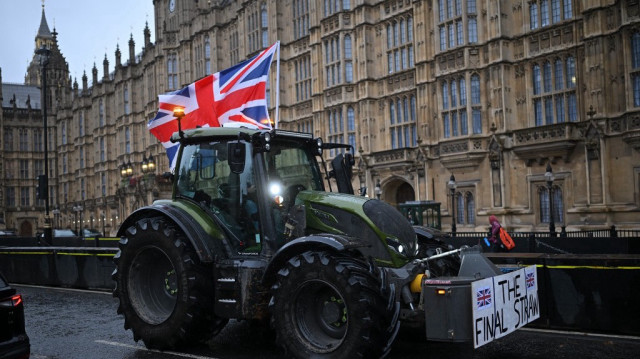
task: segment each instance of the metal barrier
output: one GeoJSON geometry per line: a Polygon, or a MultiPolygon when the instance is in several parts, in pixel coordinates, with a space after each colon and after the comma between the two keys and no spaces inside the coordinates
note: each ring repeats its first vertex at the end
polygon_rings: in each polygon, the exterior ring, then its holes
{"type": "MultiPolygon", "coordinates": [[[[600,242],[600,249],[607,250],[628,247],[630,238],[552,238],[539,235],[531,235],[527,237],[515,236],[516,250],[531,246],[549,253],[485,253],[493,262],[500,266],[537,265],[538,270],[541,317],[532,326],[544,328],[577,330],[591,332],[640,336],[640,280],[640,254],[575,254],[568,251],[584,251],[600,242]]],[[[42,246],[0,247],[0,269],[12,283],[112,290],[115,284],[110,278],[115,266],[112,259],[118,248],[101,246],[108,243],[115,246],[118,242],[90,239],[83,242],[84,247],[46,247],[42,246]]],[[[451,243],[457,246],[461,244],[476,244],[480,237],[450,237],[451,243]]]]}

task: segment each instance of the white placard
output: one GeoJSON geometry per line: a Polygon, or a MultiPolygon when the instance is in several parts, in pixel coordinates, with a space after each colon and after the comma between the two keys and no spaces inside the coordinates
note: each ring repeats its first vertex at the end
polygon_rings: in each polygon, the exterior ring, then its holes
{"type": "Polygon", "coordinates": [[[472,282],[471,290],[473,311],[473,326],[474,348],[477,348],[494,340],[504,336],[540,317],[539,303],[537,289],[537,271],[535,266],[529,266],[509,273],[472,282]]]}

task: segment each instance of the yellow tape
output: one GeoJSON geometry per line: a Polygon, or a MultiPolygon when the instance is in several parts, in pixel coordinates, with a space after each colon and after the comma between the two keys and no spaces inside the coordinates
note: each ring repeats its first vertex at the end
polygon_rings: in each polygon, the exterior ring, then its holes
{"type": "Polygon", "coordinates": [[[71,252],[57,252],[56,254],[60,255],[79,256],[113,256],[116,254],[106,253],[95,253],[71,252]]]}

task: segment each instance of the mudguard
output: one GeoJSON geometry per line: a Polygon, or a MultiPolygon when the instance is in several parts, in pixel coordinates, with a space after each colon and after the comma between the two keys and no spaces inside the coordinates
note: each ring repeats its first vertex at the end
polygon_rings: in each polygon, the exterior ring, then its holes
{"type": "Polygon", "coordinates": [[[216,253],[230,255],[231,249],[226,247],[223,234],[219,231],[217,239],[214,235],[208,233],[198,221],[190,214],[183,209],[179,207],[168,205],[164,203],[154,203],[152,205],[140,208],[135,211],[123,222],[118,231],[117,236],[123,238],[126,230],[140,219],[161,216],[169,219],[178,227],[182,230],[193,247],[201,262],[205,263],[209,263],[213,262],[216,253]]]}
{"type": "Polygon", "coordinates": [[[330,234],[318,234],[297,238],[287,243],[278,250],[266,268],[263,278],[263,283],[269,284],[273,282],[276,273],[284,264],[287,260],[300,253],[310,250],[327,250],[337,252],[349,251],[353,250],[364,258],[364,253],[359,249],[368,245],[366,243],[356,238],[347,236],[330,234]]]}

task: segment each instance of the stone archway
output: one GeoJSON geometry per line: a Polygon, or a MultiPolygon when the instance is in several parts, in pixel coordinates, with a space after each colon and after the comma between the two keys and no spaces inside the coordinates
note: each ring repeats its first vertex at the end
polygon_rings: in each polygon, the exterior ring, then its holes
{"type": "Polygon", "coordinates": [[[399,185],[396,191],[396,203],[398,204],[403,203],[409,201],[414,201],[415,199],[415,192],[413,188],[409,183],[403,182],[403,183],[399,185]]]}
{"type": "Polygon", "coordinates": [[[33,236],[33,227],[30,221],[24,220],[20,225],[18,235],[21,236],[25,237],[29,237],[33,236]]]}
{"type": "Polygon", "coordinates": [[[382,187],[383,194],[381,198],[392,206],[396,206],[401,203],[415,200],[415,192],[412,186],[407,181],[402,178],[397,177],[393,177],[383,182],[382,187]]]}

